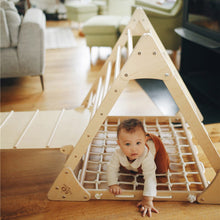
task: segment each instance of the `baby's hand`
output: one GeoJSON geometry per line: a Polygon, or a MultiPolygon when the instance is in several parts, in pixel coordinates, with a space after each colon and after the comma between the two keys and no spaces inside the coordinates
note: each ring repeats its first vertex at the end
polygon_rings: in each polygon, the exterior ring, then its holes
{"type": "Polygon", "coordinates": [[[109,191],[114,194],[116,195],[121,194],[121,189],[119,185],[113,185],[109,186],[109,191]]]}
{"type": "Polygon", "coordinates": [[[147,214],[148,217],[151,217],[152,215],[152,211],[156,213],[159,213],[159,211],[154,207],[153,202],[153,197],[145,196],[144,196],[141,202],[138,203],[137,206],[138,207],[140,208],[140,212],[143,212],[142,216],[144,217],[147,214]]]}

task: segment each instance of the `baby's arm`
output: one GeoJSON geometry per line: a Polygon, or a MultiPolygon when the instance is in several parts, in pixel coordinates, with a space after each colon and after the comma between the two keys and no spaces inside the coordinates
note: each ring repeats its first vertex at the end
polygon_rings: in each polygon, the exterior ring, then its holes
{"type": "Polygon", "coordinates": [[[150,152],[147,159],[143,161],[142,166],[145,183],[144,181],[144,188],[143,197],[142,201],[137,204],[138,207],[140,207],[140,212],[144,213],[141,215],[145,216],[147,213],[147,216],[151,217],[152,213],[153,212],[158,213],[158,210],[154,207],[153,203],[153,199],[157,192],[156,187],[157,186],[156,179],[155,171],[156,169],[156,165],[155,165],[153,157],[151,153],[150,152]]]}
{"type": "Polygon", "coordinates": [[[142,202],[141,200],[137,205],[137,208],[138,206],[140,208],[140,212],[144,213],[142,215],[143,217],[147,214],[148,217],[151,217],[152,216],[152,212],[159,213],[159,211],[154,207],[153,202],[153,197],[149,196],[143,196],[142,202]]]}
{"type": "Polygon", "coordinates": [[[109,163],[107,169],[107,177],[109,189],[110,192],[116,195],[120,194],[121,193],[121,189],[119,185],[118,184],[118,175],[120,164],[119,159],[117,155],[117,152],[114,152],[110,162],[109,163]]]}

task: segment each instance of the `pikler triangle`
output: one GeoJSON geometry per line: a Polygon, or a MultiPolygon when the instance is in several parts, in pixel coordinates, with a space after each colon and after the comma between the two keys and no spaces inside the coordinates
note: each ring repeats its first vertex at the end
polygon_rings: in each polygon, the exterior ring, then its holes
{"type": "MultiPolygon", "coordinates": [[[[130,199],[137,200],[142,198],[143,177],[138,175],[131,176],[122,172],[119,177],[119,184],[126,186],[122,194],[116,197],[108,192],[106,177],[106,165],[116,144],[116,129],[120,121],[129,117],[108,115],[120,95],[131,80],[140,79],[155,79],[162,80],[167,87],[174,100],[179,108],[179,113],[174,117],[151,117],[147,116],[141,117],[137,116],[143,123],[147,131],[156,133],[161,136],[170,157],[171,165],[167,174],[157,176],[158,192],[156,199],[161,200],[184,201],[220,204],[220,191],[219,187],[220,181],[220,158],[202,123],[202,116],[161,42],[154,30],[143,10],[139,7],[134,13],[108,58],[101,69],[94,83],[80,107],[72,110],[52,111],[38,111],[34,112],[8,113],[0,126],[2,137],[10,133],[13,138],[4,138],[8,144],[14,148],[29,148],[30,144],[38,143],[38,133],[43,137],[46,148],[56,148],[62,146],[62,143],[70,143],[61,148],[61,152],[68,155],[64,167],[54,182],[48,194],[48,198],[52,200],[71,201],[87,201],[91,199],[130,199]],[[206,181],[203,168],[197,157],[195,148],[187,128],[186,123],[190,125],[190,129],[209,160],[216,174],[210,185],[206,181]],[[121,58],[123,47],[127,47],[127,60],[122,65],[121,58]],[[14,127],[21,124],[25,126],[12,132],[14,127]],[[139,37],[137,43],[133,47],[133,37],[139,37]],[[15,117],[17,121],[12,121],[15,117]]],[[[6,145],[5,141],[2,146],[6,145]]]]}
{"type": "MultiPolygon", "coordinates": [[[[98,146],[92,144],[95,138],[100,139],[95,135],[99,134],[99,130],[102,125],[108,122],[108,115],[120,95],[127,85],[130,80],[139,79],[154,79],[163,80],[178,107],[182,125],[186,133],[186,138],[190,139],[185,124],[185,120],[190,126],[191,130],[208,158],[212,166],[216,173],[216,177],[209,186],[204,177],[200,177],[204,187],[201,191],[197,190],[191,191],[191,186],[199,184],[199,182],[188,180],[187,176],[193,176],[193,172],[187,171],[188,162],[184,162],[184,157],[188,154],[183,152],[179,153],[183,166],[178,174],[185,177],[183,183],[186,183],[186,190],[176,194],[173,189],[182,184],[172,182],[175,176],[172,172],[168,173],[166,177],[168,180],[165,184],[169,189],[159,191],[158,199],[185,200],[194,201],[196,200],[201,203],[220,203],[220,191],[218,186],[219,180],[220,158],[202,123],[202,116],[171,60],[143,10],[139,7],[134,13],[114,47],[111,54],[106,61],[100,71],[98,76],[91,89],[82,103],[83,107],[91,110],[91,116],[81,136],[75,146],[69,151],[69,155],[63,169],[52,186],[48,194],[48,199],[54,200],[86,201],[90,199],[139,199],[141,196],[141,191],[125,190],[122,196],[116,197],[109,193],[106,188],[106,180],[99,177],[105,174],[103,166],[107,164],[104,157],[109,155],[106,147],[101,153],[94,153],[91,149],[98,146]],[[128,57],[126,62],[122,65],[121,62],[121,51],[126,45],[128,57]],[[140,37],[134,48],[133,46],[133,38],[135,35],[140,37]],[[101,161],[91,161],[94,155],[103,160],[101,161]],[[97,170],[89,169],[91,164],[97,165],[97,170]],[[64,185],[68,186],[69,192],[63,191],[64,185]],[[78,177],[70,178],[69,175],[76,175],[77,173],[78,177]],[[104,184],[104,188],[97,186],[104,184]],[[66,172],[68,180],[64,177],[66,172]],[[71,174],[66,169],[72,170],[71,174]],[[79,163],[83,163],[81,169],[79,163]],[[114,65],[114,71],[111,69],[114,65]],[[89,185],[89,189],[85,188],[89,185]],[[92,157],[89,153],[92,152],[92,157]],[[113,79],[111,84],[111,77],[113,79]],[[77,191],[75,190],[77,185],[77,191]]],[[[195,162],[201,176],[203,172],[197,157],[195,157],[195,162]]],[[[184,146],[176,137],[179,152],[184,146]]],[[[189,140],[192,150],[191,154],[195,156],[195,150],[191,141],[189,140]]],[[[175,124],[169,120],[171,130],[175,130],[175,124]]],[[[139,184],[135,178],[133,188],[139,184]]],[[[178,133],[174,131],[171,135],[178,133]]]]}

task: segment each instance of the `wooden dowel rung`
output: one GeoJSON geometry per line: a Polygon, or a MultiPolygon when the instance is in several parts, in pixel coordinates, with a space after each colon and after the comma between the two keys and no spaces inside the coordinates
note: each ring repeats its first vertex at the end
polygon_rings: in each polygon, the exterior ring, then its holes
{"type": "Polygon", "coordinates": [[[129,57],[132,52],[133,50],[133,40],[130,29],[127,30],[128,40],[128,55],[129,57]]]}
{"type": "Polygon", "coordinates": [[[39,112],[39,110],[36,110],[36,111],[33,116],[24,130],[22,134],[17,142],[14,147],[16,148],[19,144],[23,138],[30,126],[39,112]]]}
{"type": "Polygon", "coordinates": [[[117,53],[115,65],[115,69],[114,78],[116,79],[120,71],[121,59],[121,49],[120,44],[117,49],[117,53]]]}
{"type": "Polygon", "coordinates": [[[56,131],[59,124],[64,113],[65,109],[62,109],[62,110],[58,118],[53,130],[51,135],[47,144],[47,147],[49,147],[51,143],[56,131]]]}
{"type": "Polygon", "coordinates": [[[103,99],[104,95],[104,87],[101,88],[100,96],[99,96],[97,108],[99,107],[103,99]]]}
{"type": "Polygon", "coordinates": [[[7,120],[11,117],[14,112],[13,109],[6,117],[0,126],[0,129],[6,124],[7,120]]]}
{"type": "Polygon", "coordinates": [[[88,161],[90,152],[91,144],[88,146],[88,150],[87,150],[85,158],[83,163],[81,175],[80,182],[83,186],[83,184],[85,177],[85,173],[87,166],[88,161]]]}
{"type": "Polygon", "coordinates": [[[91,92],[89,98],[88,105],[87,103],[87,108],[90,108],[92,106],[93,98],[93,92],[91,92]]]}
{"type": "Polygon", "coordinates": [[[111,76],[112,66],[112,62],[111,61],[108,63],[106,76],[105,81],[104,90],[103,99],[106,95],[109,87],[110,78],[111,76]]]}
{"type": "Polygon", "coordinates": [[[93,108],[92,116],[93,116],[98,106],[99,98],[101,93],[102,83],[102,77],[100,77],[99,80],[96,93],[95,102],[93,108]]]}

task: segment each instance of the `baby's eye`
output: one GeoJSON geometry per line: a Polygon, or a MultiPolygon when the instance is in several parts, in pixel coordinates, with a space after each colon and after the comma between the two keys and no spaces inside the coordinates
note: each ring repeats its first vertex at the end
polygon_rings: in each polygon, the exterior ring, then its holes
{"type": "Polygon", "coordinates": [[[130,146],[130,143],[127,143],[124,145],[129,146],[130,146]]]}
{"type": "Polygon", "coordinates": [[[141,143],[142,142],[137,142],[137,145],[140,145],[141,143]]]}

